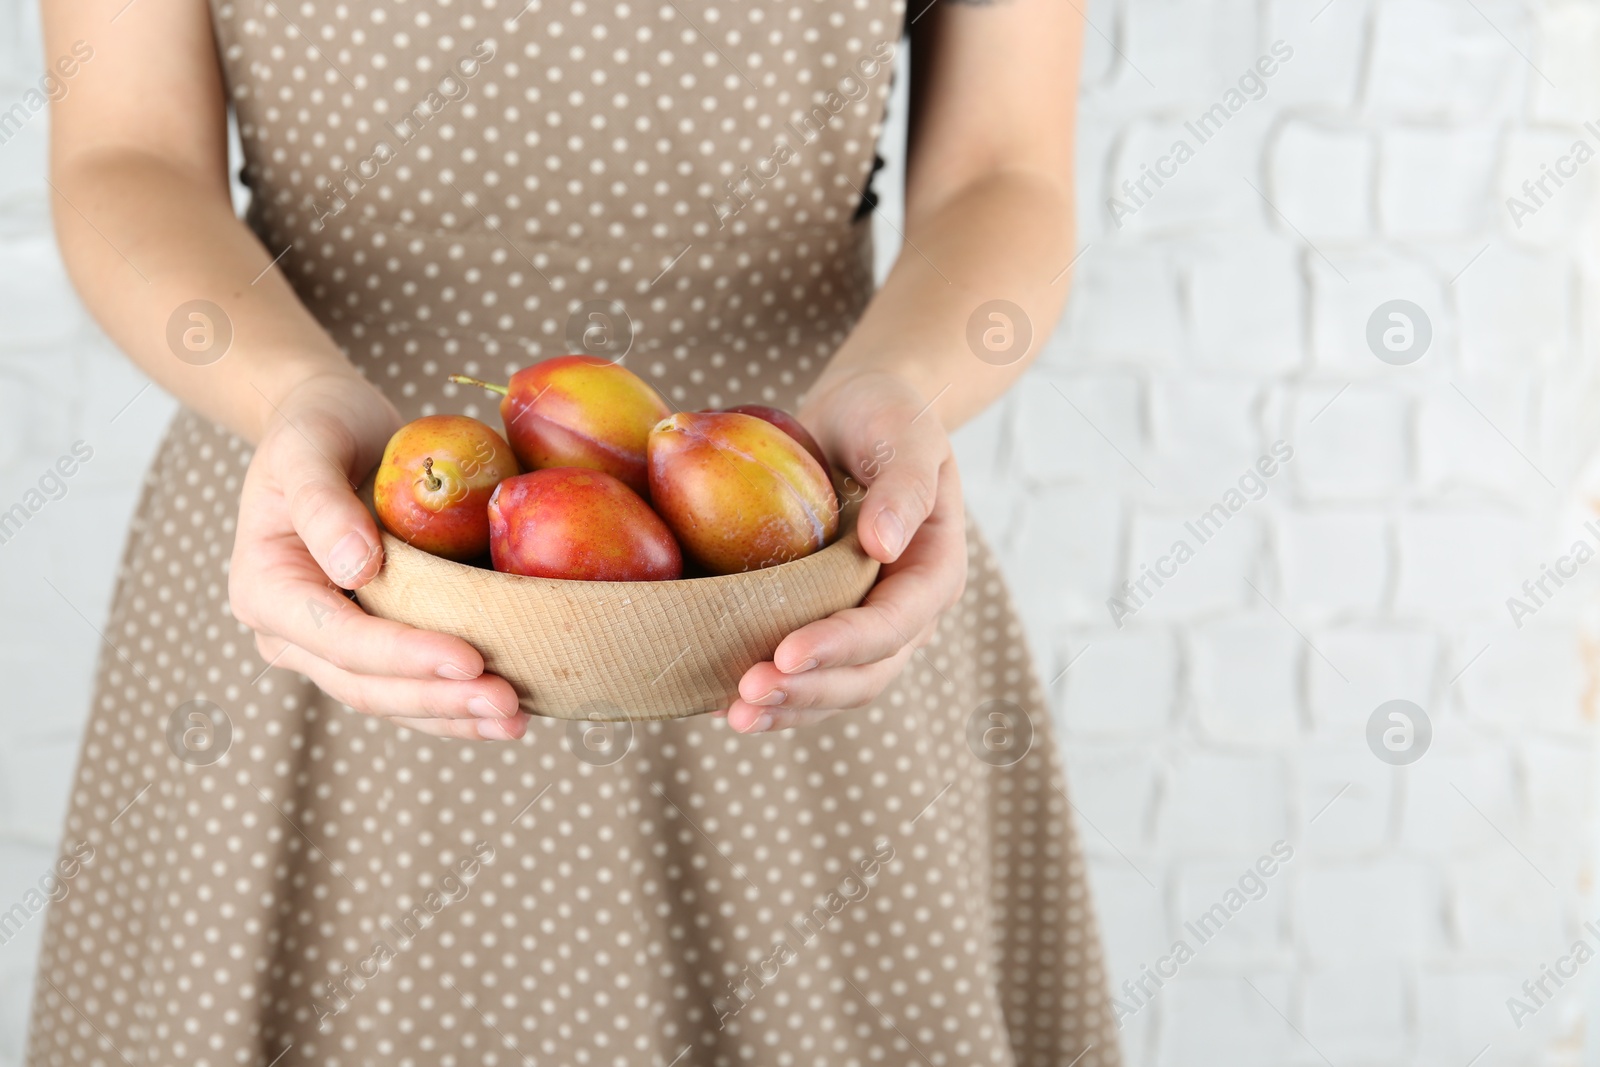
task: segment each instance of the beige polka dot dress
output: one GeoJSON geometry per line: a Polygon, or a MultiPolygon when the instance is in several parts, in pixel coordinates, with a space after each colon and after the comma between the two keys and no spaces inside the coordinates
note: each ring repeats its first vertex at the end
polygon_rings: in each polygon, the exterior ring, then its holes
{"type": "MultiPolygon", "coordinates": [[[[878,702],[807,729],[743,737],[712,717],[637,725],[631,740],[536,717],[520,743],[435,740],[349,711],[297,675],[265,664],[226,606],[227,566],[248,445],[187,412],[165,438],[130,535],[62,846],[77,872],[49,914],[27,1054],[30,1065],[629,1065],[1107,1065],[1119,1063],[1091,903],[1045,701],[996,566],[973,531],[967,594],[878,702]]],[[[793,408],[871,295],[869,224],[861,210],[905,11],[899,0],[611,0],[213,0],[218,49],[243,140],[251,224],[319,320],[408,418],[441,411],[495,417],[482,392],[446,384],[450,372],[502,379],[539,358],[572,351],[592,326],[682,409],[759,402],[793,408]]]]}

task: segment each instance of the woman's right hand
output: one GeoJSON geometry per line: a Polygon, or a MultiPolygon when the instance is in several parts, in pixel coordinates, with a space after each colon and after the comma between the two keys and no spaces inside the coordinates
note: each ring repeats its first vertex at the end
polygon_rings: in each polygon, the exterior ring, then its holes
{"type": "Polygon", "coordinates": [[[306,380],[277,404],[245,475],[229,576],[230,606],[235,617],[256,633],[256,646],[268,664],[302,673],[337,701],[408,728],[437,736],[491,740],[518,739],[528,723],[509,682],[484,672],[482,655],[461,639],[371,617],[339,589],[357,589],[378,574],[383,555],[376,521],[352,489],[377,463],[400,418],[393,406],[359,376],[327,374],[306,380]]]}

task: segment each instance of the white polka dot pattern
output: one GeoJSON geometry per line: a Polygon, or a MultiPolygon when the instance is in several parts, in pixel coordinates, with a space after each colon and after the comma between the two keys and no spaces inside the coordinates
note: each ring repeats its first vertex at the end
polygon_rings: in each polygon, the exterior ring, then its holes
{"type": "Polygon", "coordinates": [[[777,400],[830,354],[869,291],[870,259],[862,254],[866,227],[850,225],[867,184],[890,77],[888,62],[904,11],[899,0],[857,0],[847,18],[774,3],[725,12],[708,4],[688,16],[679,4],[603,9],[575,0],[563,11],[537,0],[500,10],[495,0],[412,12],[405,3],[286,9],[270,0],[260,5],[218,3],[216,15],[247,158],[243,179],[256,193],[250,218],[308,305],[349,343],[363,369],[424,411],[423,383],[406,380],[423,352],[497,376],[540,357],[564,352],[567,318],[589,298],[621,302],[638,338],[629,365],[664,385],[676,404],[698,395],[715,405],[777,400]],[[786,167],[762,166],[779,140],[796,146],[786,167]]]}
{"type": "MultiPolygon", "coordinates": [[[[968,592],[929,645],[876,704],[804,730],[744,738],[711,718],[641,725],[623,757],[603,767],[572,753],[565,723],[536,719],[523,743],[455,744],[396,729],[335,704],[301,677],[266,665],[226,606],[226,570],[247,446],[185,412],[165,440],[135,519],[116,598],[64,839],[91,842],[96,854],[49,916],[30,1038],[30,1064],[609,1065],[1118,1064],[1084,871],[1044,701],[993,559],[972,530],[968,592]],[[976,759],[968,744],[971,713],[996,698],[1028,709],[1038,735],[1027,757],[1007,768],[976,759]],[[234,728],[228,752],[209,766],[178,760],[166,736],[173,711],[196,698],[221,706],[234,728]]],[[[408,417],[440,410],[494,416],[478,395],[442,383],[448,372],[500,375],[565,348],[566,316],[593,297],[623,302],[636,337],[626,361],[684,408],[760,400],[792,408],[870,295],[868,228],[852,219],[868,177],[889,74],[861,61],[900,32],[900,0],[594,7],[585,0],[374,0],[364,3],[217,2],[218,37],[247,152],[253,223],[317,317],[408,417]],[[782,128],[820,106],[832,117],[775,175],[763,164],[782,128]]]]}

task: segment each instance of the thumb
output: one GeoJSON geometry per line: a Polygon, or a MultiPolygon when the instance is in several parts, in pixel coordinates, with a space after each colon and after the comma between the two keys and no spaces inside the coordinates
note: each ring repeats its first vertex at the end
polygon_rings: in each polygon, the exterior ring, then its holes
{"type": "Polygon", "coordinates": [[[853,464],[855,471],[868,488],[857,519],[858,535],[867,554],[885,564],[897,560],[919,528],[932,512],[937,498],[940,469],[950,453],[942,433],[921,433],[916,426],[909,426],[891,441],[879,439],[863,449],[853,464]]]}
{"type": "Polygon", "coordinates": [[[294,432],[281,437],[283,452],[277,464],[278,481],[287,504],[291,525],[323,572],[341,588],[358,589],[377,575],[382,563],[381,541],[375,520],[365,504],[355,495],[345,469],[355,463],[339,464],[340,450],[332,440],[320,443],[294,432]]]}

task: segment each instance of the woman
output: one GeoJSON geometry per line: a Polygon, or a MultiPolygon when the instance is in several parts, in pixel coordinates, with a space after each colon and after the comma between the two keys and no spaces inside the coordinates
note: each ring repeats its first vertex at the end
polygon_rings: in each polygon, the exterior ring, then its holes
{"type": "Polygon", "coordinates": [[[1018,307],[1041,338],[1063,302],[1072,250],[1070,147],[1080,29],[1068,6],[1037,0],[902,8],[893,0],[810,7],[473,0],[407,2],[87,0],[46,5],[50,54],[90,41],[95,51],[54,113],[52,168],[59,239],[76,284],[107,332],[184,406],[152,467],[119,584],[63,847],[89,850],[49,921],[31,1034],[30,1063],[934,1063],[1109,1064],[1117,1061],[1090,904],[1044,700],[992,559],[966,524],[946,431],[980,411],[1021,373],[1018,307]],[[496,376],[565,350],[568,318],[594,300],[621,303],[635,336],[625,361],[683,409],[761,401],[797,410],[839,467],[867,485],[859,528],[883,575],[865,605],[799,630],[745,676],[723,723],[709,717],[639,726],[625,756],[600,759],[556,722],[520,714],[511,688],[463,641],[367,617],[347,596],[381,567],[377,528],[352,491],[401,421],[434,411],[479,411],[483,396],[445,383],[450,372],[496,376]],[[915,54],[905,253],[875,295],[869,277],[872,150],[904,24],[915,54]],[[238,116],[252,206],[242,223],[228,201],[225,117],[238,116]],[[1035,736],[1021,760],[986,749],[992,723],[1035,736]]]}

